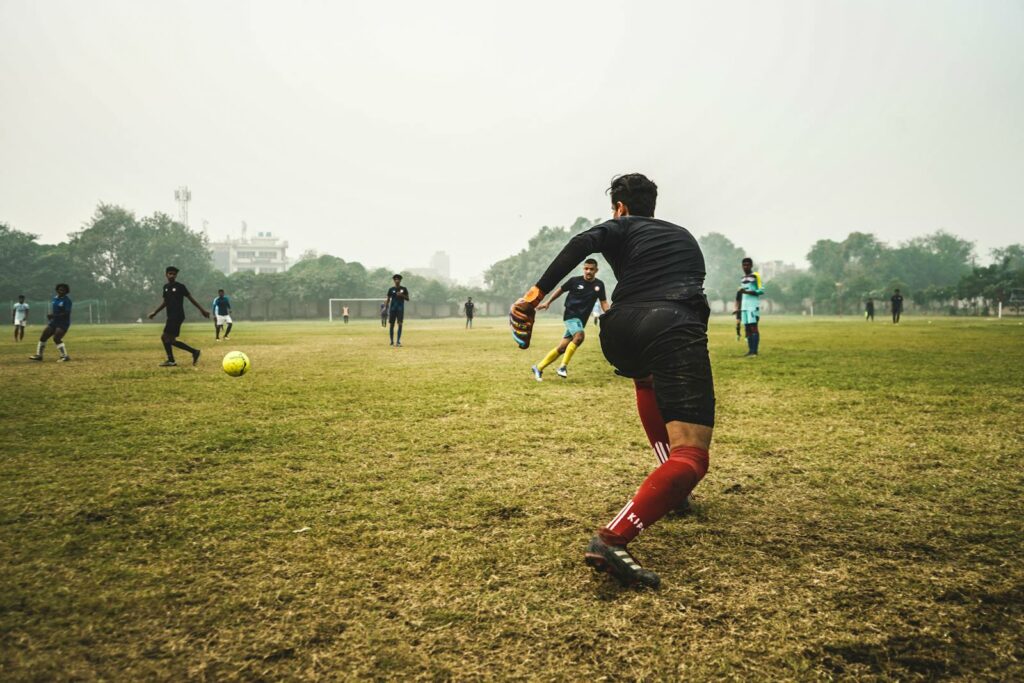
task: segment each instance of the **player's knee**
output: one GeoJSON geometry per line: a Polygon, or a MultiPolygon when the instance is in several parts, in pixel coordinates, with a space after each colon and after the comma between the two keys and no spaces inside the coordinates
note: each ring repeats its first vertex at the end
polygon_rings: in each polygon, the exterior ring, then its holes
{"type": "Polygon", "coordinates": [[[580,332],[573,336],[573,343],[580,347],[584,341],[585,337],[584,333],[580,332]]]}

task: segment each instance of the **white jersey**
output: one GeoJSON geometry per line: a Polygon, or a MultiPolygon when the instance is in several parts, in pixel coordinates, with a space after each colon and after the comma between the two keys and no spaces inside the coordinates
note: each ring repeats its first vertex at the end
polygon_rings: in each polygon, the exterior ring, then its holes
{"type": "Polygon", "coordinates": [[[15,324],[23,323],[27,320],[27,316],[30,308],[28,303],[16,303],[13,305],[14,319],[15,324]]]}

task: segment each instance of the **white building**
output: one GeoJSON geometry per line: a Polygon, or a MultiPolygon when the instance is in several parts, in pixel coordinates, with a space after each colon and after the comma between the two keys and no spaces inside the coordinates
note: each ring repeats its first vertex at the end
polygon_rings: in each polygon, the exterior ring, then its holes
{"type": "Polygon", "coordinates": [[[238,272],[277,273],[286,271],[291,265],[286,253],[288,243],[269,232],[258,232],[255,237],[249,238],[244,223],[241,238],[227,237],[224,241],[210,242],[211,256],[215,268],[226,274],[232,274],[238,272]]]}

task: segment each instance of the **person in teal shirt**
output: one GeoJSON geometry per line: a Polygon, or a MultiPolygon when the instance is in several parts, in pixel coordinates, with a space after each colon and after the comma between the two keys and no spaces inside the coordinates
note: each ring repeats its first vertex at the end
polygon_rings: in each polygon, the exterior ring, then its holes
{"type": "Polygon", "coordinates": [[[764,294],[764,289],[760,274],[754,271],[752,259],[748,257],[741,260],[741,264],[744,274],[737,291],[740,298],[737,313],[745,329],[748,346],[746,357],[753,357],[758,355],[759,347],[759,337],[760,299],[764,294]]]}

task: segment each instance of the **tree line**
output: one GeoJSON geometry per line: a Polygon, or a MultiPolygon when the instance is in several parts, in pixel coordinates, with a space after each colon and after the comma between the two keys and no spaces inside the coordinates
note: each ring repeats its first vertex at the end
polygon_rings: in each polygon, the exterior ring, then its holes
{"type": "MultiPolygon", "coordinates": [[[[0,223],[0,296],[9,301],[23,293],[31,300],[48,299],[57,281],[71,283],[73,299],[103,301],[106,319],[126,321],[142,317],[158,304],[167,264],[181,268],[181,278],[202,302],[222,287],[230,294],[236,313],[251,319],[328,317],[328,298],[383,298],[394,273],[386,268],[371,268],[330,255],[305,254],[291,269],[282,273],[238,272],[227,276],[213,267],[206,238],[163,213],[140,217],[123,207],[101,203],[84,226],[59,245],[39,244],[36,236],[0,223]]],[[[896,287],[918,307],[957,312],[964,310],[981,313],[999,303],[1008,304],[1015,292],[1024,296],[1024,244],[1014,244],[992,251],[992,264],[976,266],[973,243],[941,230],[891,247],[870,233],[852,232],[843,241],[819,240],[809,249],[807,269],[791,269],[767,279],[766,306],[792,312],[857,313],[868,298],[886,300],[896,287]]],[[[468,288],[410,274],[403,279],[420,303],[458,307],[469,295],[479,302],[506,303],[523,294],[571,237],[601,221],[580,216],[569,226],[541,228],[520,252],[492,264],[485,273],[486,288],[468,288]]],[[[706,261],[706,290],[715,310],[730,311],[740,275],[740,259],[752,255],[720,233],[712,232],[698,238],[706,261]]],[[[598,255],[601,278],[613,292],[615,276],[598,255]]]]}

